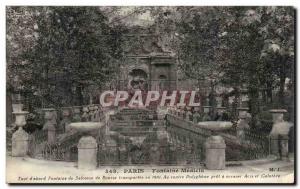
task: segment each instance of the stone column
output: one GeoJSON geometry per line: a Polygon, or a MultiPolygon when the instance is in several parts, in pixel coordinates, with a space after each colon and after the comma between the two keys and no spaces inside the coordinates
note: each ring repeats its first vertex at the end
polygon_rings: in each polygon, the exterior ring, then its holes
{"type": "Polygon", "coordinates": [[[29,113],[25,111],[21,111],[19,112],[13,112],[13,113],[16,117],[15,123],[19,128],[12,136],[12,156],[15,157],[23,157],[27,155],[29,144],[29,137],[28,133],[25,132],[22,127],[26,125],[26,121],[25,116],[29,113]]]}
{"type": "Polygon", "coordinates": [[[25,132],[22,128],[23,127],[19,127],[19,128],[12,136],[12,156],[15,157],[23,157],[27,155],[29,144],[29,137],[28,133],[25,132]]]}
{"type": "Polygon", "coordinates": [[[78,168],[81,169],[86,169],[91,170],[96,169],[97,165],[97,143],[95,139],[91,136],[84,136],[79,140],[78,147],[78,168]]]}
{"type": "Polygon", "coordinates": [[[207,139],[205,143],[206,153],[206,165],[207,169],[212,170],[221,170],[225,169],[225,151],[226,145],[224,140],[221,136],[217,135],[218,136],[212,136],[207,139]]]}

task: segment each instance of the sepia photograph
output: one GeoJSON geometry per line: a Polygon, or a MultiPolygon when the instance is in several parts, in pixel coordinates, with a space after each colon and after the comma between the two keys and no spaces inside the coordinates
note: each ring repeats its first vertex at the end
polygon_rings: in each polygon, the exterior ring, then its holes
{"type": "Polygon", "coordinates": [[[296,60],[295,56],[296,32],[296,8],[290,6],[27,6],[5,5],[6,91],[6,126],[6,156],[6,183],[11,184],[215,184],[295,184],[296,144],[296,60]]]}

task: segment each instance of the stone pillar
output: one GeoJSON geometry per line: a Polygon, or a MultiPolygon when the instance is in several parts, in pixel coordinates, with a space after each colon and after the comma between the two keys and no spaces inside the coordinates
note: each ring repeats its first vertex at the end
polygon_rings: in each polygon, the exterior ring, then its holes
{"type": "Polygon", "coordinates": [[[23,127],[19,127],[19,128],[12,136],[12,156],[15,157],[23,157],[27,155],[29,144],[29,137],[28,133],[25,132],[22,128],[23,127]]]}
{"type": "Polygon", "coordinates": [[[206,153],[206,165],[207,169],[212,170],[221,170],[225,169],[225,151],[226,145],[224,139],[220,136],[216,135],[218,136],[212,136],[207,139],[205,143],[206,153]]]}
{"type": "Polygon", "coordinates": [[[275,155],[280,159],[288,159],[288,134],[290,129],[293,125],[293,123],[285,122],[283,118],[283,114],[287,112],[286,110],[282,109],[274,109],[269,111],[272,113],[273,120],[273,124],[272,129],[270,134],[271,150],[271,154],[275,155]]]}
{"type": "Polygon", "coordinates": [[[91,136],[84,136],[79,140],[78,147],[78,168],[81,169],[90,169],[88,170],[96,169],[97,165],[97,143],[95,139],[91,136]]]}

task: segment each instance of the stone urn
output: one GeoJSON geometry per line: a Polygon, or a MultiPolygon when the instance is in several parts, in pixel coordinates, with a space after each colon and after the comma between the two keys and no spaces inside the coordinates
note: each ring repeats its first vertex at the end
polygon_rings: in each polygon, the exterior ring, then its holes
{"type": "Polygon", "coordinates": [[[13,112],[21,112],[23,109],[23,104],[12,104],[13,112]]]}
{"type": "Polygon", "coordinates": [[[30,113],[26,111],[20,111],[18,112],[13,112],[13,114],[14,114],[16,118],[15,122],[16,126],[20,127],[19,128],[19,129],[23,129],[21,128],[26,125],[26,115],[30,113]]]}
{"type": "Polygon", "coordinates": [[[273,122],[273,123],[282,122],[284,121],[284,113],[287,113],[287,110],[283,109],[272,109],[268,111],[272,114],[273,122]]]}

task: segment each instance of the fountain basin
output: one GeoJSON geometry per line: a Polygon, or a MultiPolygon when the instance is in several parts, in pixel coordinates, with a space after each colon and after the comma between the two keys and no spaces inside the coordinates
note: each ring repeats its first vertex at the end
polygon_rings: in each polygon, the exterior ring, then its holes
{"type": "Polygon", "coordinates": [[[73,122],[75,123],[71,123],[67,126],[71,129],[77,130],[79,132],[87,132],[97,130],[103,127],[104,125],[105,127],[105,122],[73,122]]]}
{"type": "Polygon", "coordinates": [[[218,131],[229,129],[232,127],[232,123],[227,121],[207,121],[203,122],[198,122],[197,126],[199,126],[201,128],[209,129],[213,130],[218,131]]]}

